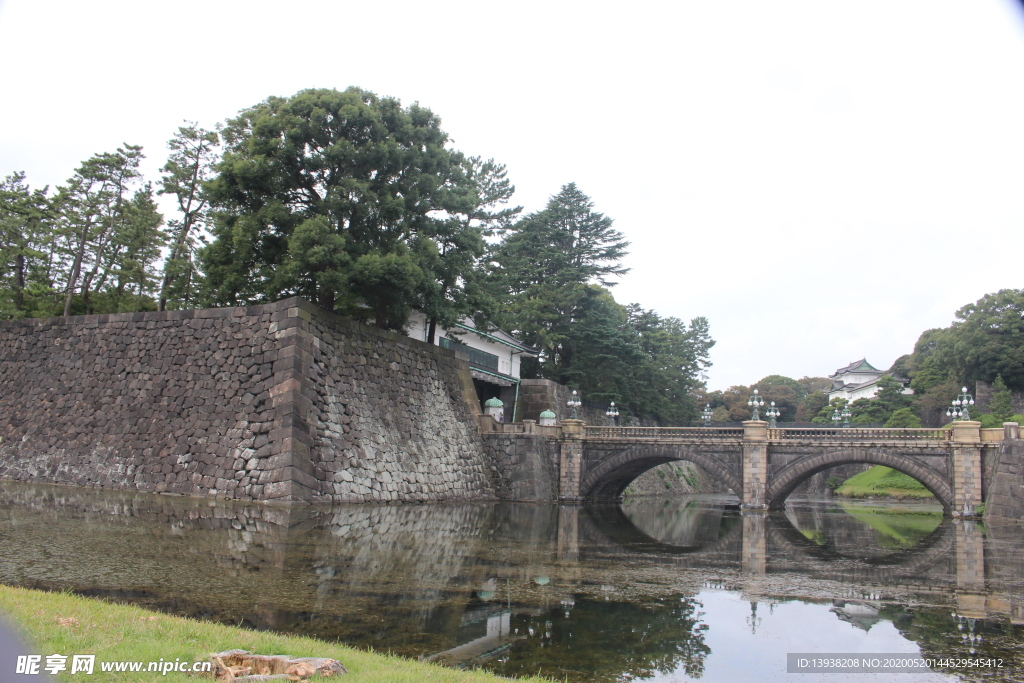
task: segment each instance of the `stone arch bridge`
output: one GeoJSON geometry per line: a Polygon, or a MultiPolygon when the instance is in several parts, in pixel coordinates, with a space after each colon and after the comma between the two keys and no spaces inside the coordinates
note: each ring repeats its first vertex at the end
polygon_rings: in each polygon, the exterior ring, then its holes
{"type": "Polygon", "coordinates": [[[995,453],[1004,436],[1004,429],[982,430],[979,422],[959,421],[950,429],[769,428],[767,421],[749,421],[737,428],[682,428],[594,427],[577,420],[564,420],[556,437],[560,442],[559,475],[559,499],[563,501],[618,501],[629,483],[649,468],[672,461],[688,461],[702,467],[739,495],[742,507],[749,509],[778,508],[800,483],[823,469],[850,463],[885,465],[914,477],[932,492],[950,514],[971,514],[983,499],[983,463],[986,453],[995,453]]]}

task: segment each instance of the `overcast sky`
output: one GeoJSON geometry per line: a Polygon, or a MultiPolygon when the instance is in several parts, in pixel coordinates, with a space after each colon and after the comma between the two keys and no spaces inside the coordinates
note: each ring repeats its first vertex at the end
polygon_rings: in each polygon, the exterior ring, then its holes
{"type": "Polygon", "coordinates": [[[288,96],[304,88],[356,86],[432,108],[459,150],[504,162],[525,210],[538,210],[564,183],[575,182],[633,243],[616,298],[685,319],[706,316],[715,339],[709,387],[751,383],[769,374],[822,376],[862,356],[884,370],[926,329],[949,325],[957,308],[999,288],[1022,288],[1024,201],[1024,15],[1011,0],[713,1],[601,3],[522,2],[177,1],[173,2],[0,0],[0,97],[0,175],[23,169],[34,186],[62,183],[88,157],[126,142],[145,146],[147,176],[155,181],[166,154],[166,141],[186,118],[209,127],[272,95],[288,96]]]}

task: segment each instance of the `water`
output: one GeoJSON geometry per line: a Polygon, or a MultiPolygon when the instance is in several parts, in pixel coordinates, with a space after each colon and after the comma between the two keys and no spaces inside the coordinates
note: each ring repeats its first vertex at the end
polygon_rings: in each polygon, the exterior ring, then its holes
{"type": "Polygon", "coordinates": [[[1024,578],[1019,570],[1024,538],[1021,526],[987,526],[943,518],[940,508],[926,503],[905,504],[793,501],[784,513],[742,514],[728,498],[640,499],[621,506],[579,507],[527,504],[272,506],[0,482],[0,579],[2,583],[117,599],[180,615],[305,635],[461,666],[486,668],[507,676],[541,672],[562,681],[627,681],[848,680],[850,675],[786,674],[786,653],[921,653],[926,656],[963,657],[972,656],[1004,659],[1004,668],[906,674],[857,674],[857,681],[1024,680],[1024,666],[1017,661],[1024,645],[1024,578]]]}

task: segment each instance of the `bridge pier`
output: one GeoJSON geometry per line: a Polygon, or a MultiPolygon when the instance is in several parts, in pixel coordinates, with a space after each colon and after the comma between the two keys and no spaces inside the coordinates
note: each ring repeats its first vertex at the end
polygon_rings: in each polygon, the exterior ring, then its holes
{"type": "Polygon", "coordinates": [[[976,507],[982,503],[982,460],[981,423],[976,421],[958,421],[953,423],[952,444],[953,462],[954,516],[974,516],[976,507]]]}
{"type": "Polygon", "coordinates": [[[743,489],[740,493],[742,508],[759,510],[768,509],[767,491],[768,477],[768,423],[763,421],[743,421],[742,459],[742,473],[743,489]]]}
{"type": "Polygon", "coordinates": [[[566,419],[561,422],[561,447],[558,496],[560,502],[582,502],[582,495],[580,491],[583,469],[584,442],[585,434],[585,424],[582,420],[566,419]]]}

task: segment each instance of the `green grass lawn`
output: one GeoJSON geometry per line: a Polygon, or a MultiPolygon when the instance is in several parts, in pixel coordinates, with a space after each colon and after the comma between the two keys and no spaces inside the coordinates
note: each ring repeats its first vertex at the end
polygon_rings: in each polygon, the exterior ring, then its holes
{"type": "Polygon", "coordinates": [[[921,483],[906,474],[884,466],[876,466],[847,480],[834,492],[841,497],[860,498],[872,496],[882,496],[900,498],[916,498],[925,499],[935,497],[921,483]]]}
{"type": "MultiPolygon", "coordinates": [[[[309,638],[254,631],[155,613],[133,606],[115,604],[65,593],[44,592],[0,585],[0,614],[21,631],[33,654],[47,655],[66,654],[69,671],[72,654],[96,654],[95,675],[61,673],[59,680],[107,680],[126,683],[156,681],[197,681],[196,675],[181,673],[100,673],[100,661],[208,661],[210,653],[238,648],[260,654],[284,654],[296,657],[328,657],[340,660],[350,673],[337,680],[347,683],[418,683],[423,681],[441,683],[483,683],[509,680],[480,671],[462,671],[394,656],[358,650],[309,638]]],[[[550,680],[532,677],[519,680],[546,683],[550,680]]]]}

